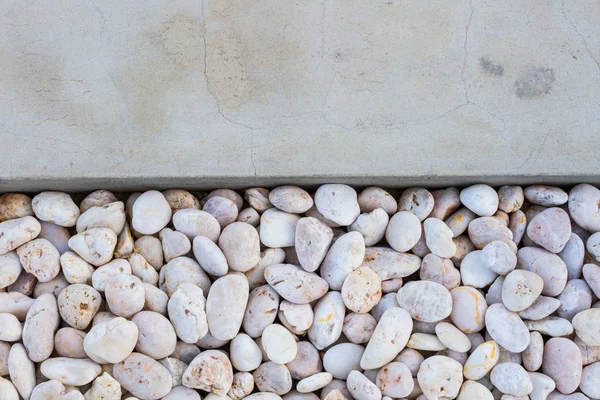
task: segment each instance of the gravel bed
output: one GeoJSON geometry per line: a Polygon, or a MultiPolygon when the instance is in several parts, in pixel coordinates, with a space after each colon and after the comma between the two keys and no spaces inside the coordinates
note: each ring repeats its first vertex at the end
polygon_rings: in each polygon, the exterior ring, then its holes
{"type": "Polygon", "coordinates": [[[360,191],[343,184],[323,184],[313,193],[295,186],[195,193],[177,189],[118,195],[102,189],[82,197],[59,192],[43,192],[33,196],[11,193],[0,196],[0,400],[136,400],[382,400],[401,399],[522,400],[600,400],[600,189],[583,183],[568,190],[544,185],[491,187],[482,183],[465,188],[384,190],[373,186],[360,191]]]}

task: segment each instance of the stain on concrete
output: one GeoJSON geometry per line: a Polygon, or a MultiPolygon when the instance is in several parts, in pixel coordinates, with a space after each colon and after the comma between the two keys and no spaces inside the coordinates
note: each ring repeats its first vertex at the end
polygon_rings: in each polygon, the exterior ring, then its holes
{"type": "Polygon", "coordinates": [[[496,76],[502,76],[504,73],[504,67],[500,64],[493,61],[486,57],[482,57],[480,60],[480,66],[485,73],[489,75],[496,76]]]}
{"type": "Polygon", "coordinates": [[[530,99],[539,97],[544,95],[550,93],[556,79],[555,74],[553,69],[542,67],[535,67],[524,73],[514,84],[516,96],[521,99],[530,99]]]}

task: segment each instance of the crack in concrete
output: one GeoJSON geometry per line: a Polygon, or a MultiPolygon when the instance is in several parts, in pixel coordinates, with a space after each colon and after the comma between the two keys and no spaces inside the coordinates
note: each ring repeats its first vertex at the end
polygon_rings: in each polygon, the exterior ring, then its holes
{"type": "Polygon", "coordinates": [[[464,54],[463,65],[461,71],[461,79],[463,84],[465,99],[468,105],[469,100],[468,96],[468,92],[465,75],[466,63],[467,65],[468,51],[467,46],[469,31],[472,19],[474,13],[473,4],[472,0],[471,0],[469,4],[470,10],[471,11],[469,17],[466,27],[465,32],[465,36],[463,44],[464,54]]]}
{"type": "Polygon", "coordinates": [[[93,5],[98,13],[100,14],[102,21],[101,30],[100,35],[102,35],[104,31],[105,23],[106,21],[104,13],[102,12],[96,4],[94,0],[90,0],[93,5]]]}
{"type": "Polygon", "coordinates": [[[561,3],[561,11],[565,19],[572,27],[576,33],[581,39],[583,43],[588,55],[595,63],[598,68],[599,72],[600,70],[600,62],[594,57],[589,48],[586,41],[584,36],[580,33],[577,27],[573,21],[568,17],[565,11],[565,1],[563,0],[561,3]]]}

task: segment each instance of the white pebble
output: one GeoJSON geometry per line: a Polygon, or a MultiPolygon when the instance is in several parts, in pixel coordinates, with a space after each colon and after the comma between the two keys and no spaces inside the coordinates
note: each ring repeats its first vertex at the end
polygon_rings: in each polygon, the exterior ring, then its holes
{"type": "Polygon", "coordinates": [[[319,212],[326,218],[342,226],[348,226],[357,218],[360,213],[360,208],[358,203],[356,191],[349,186],[341,184],[326,184],[319,187],[316,192],[314,199],[315,205],[319,212]]]}
{"type": "Polygon", "coordinates": [[[405,252],[413,248],[416,244],[421,236],[422,229],[420,220],[412,213],[408,211],[400,211],[391,217],[386,230],[385,237],[391,247],[398,252],[405,252]]]}
{"type": "Polygon", "coordinates": [[[43,221],[51,222],[57,225],[65,227],[71,227],[75,225],[80,215],[80,210],[68,194],[59,192],[43,192],[32,198],[32,208],[37,218],[43,221]]]}

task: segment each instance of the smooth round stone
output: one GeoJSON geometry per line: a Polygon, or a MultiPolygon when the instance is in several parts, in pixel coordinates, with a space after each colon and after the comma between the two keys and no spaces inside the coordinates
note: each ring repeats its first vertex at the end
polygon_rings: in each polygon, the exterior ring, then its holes
{"type": "Polygon", "coordinates": [[[43,192],[32,198],[32,209],[38,219],[44,221],[51,222],[57,225],[65,227],[71,227],[75,225],[80,215],[80,210],[68,194],[59,192],[43,192]]]}
{"type": "MultiPolygon", "coordinates": [[[[35,362],[41,362],[49,358],[54,348],[54,331],[59,327],[60,320],[56,298],[51,294],[44,294],[39,297],[35,301],[27,314],[27,318],[23,327],[22,336],[23,343],[31,360],[35,362]]],[[[14,320],[18,323],[18,320],[13,316],[14,320]]],[[[0,323],[1,328],[5,324],[0,323]]]]}
{"type": "Polygon", "coordinates": [[[569,215],[562,208],[555,207],[544,210],[531,219],[527,228],[527,234],[530,239],[552,253],[559,253],[564,247],[571,237],[571,225],[569,215]]]}
{"type": "Polygon", "coordinates": [[[188,191],[180,189],[169,189],[162,192],[163,195],[169,204],[174,213],[180,209],[191,208],[200,209],[200,203],[196,197],[188,191]]]}
{"type": "Polygon", "coordinates": [[[531,203],[548,207],[557,206],[567,203],[569,197],[567,193],[560,188],[556,187],[540,185],[533,185],[525,188],[524,193],[526,199],[531,203]]]}
{"type": "Polygon", "coordinates": [[[488,244],[493,241],[500,240],[510,245],[513,238],[512,231],[506,226],[495,218],[491,217],[481,217],[475,219],[469,223],[468,230],[468,235],[474,245],[478,249],[483,249],[488,244]]]}
{"type": "Polygon", "coordinates": [[[489,341],[480,344],[476,347],[467,360],[464,366],[463,371],[465,378],[473,380],[479,380],[488,374],[495,366],[498,362],[500,353],[498,345],[493,341],[489,341]]]}
{"type": "Polygon", "coordinates": [[[534,273],[524,270],[514,270],[507,275],[503,283],[502,290],[502,301],[505,307],[511,311],[518,312],[528,308],[540,295],[543,289],[543,279],[534,273]]]}
{"type": "Polygon", "coordinates": [[[323,371],[323,368],[318,350],[308,341],[301,341],[297,343],[297,354],[294,360],[286,364],[292,378],[298,380],[300,380],[323,371]]]}
{"type": "Polygon", "coordinates": [[[533,384],[526,370],[521,366],[515,363],[507,362],[496,365],[491,372],[491,381],[495,387],[499,389],[503,393],[509,394],[515,396],[522,396],[527,395],[533,391],[533,384]]]}
{"type": "Polygon", "coordinates": [[[391,247],[398,252],[406,252],[413,248],[421,236],[421,223],[416,215],[408,211],[400,211],[393,215],[390,220],[386,230],[385,237],[391,247]]]}
{"type": "Polygon", "coordinates": [[[343,331],[344,335],[351,343],[360,344],[368,342],[377,324],[377,322],[374,317],[369,314],[362,314],[350,313],[344,318],[343,331]]]}
{"type": "Polygon", "coordinates": [[[95,206],[90,208],[81,214],[77,221],[76,228],[77,233],[80,233],[92,228],[98,228],[102,227],[111,229],[118,235],[122,230],[126,221],[125,208],[124,202],[118,201],[100,206],[95,206]]]}
{"type": "Polygon", "coordinates": [[[238,333],[242,324],[244,314],[248,301],[249,286],[246,277],[242,274],[233,273],[216,280],[211,287],[206,300],[206,314],[210,331],[213,336],[220,340],[229,340],[234,338],[238,333]]]}
{"type": "Polygon", "coordinates": [[[275,208],[271,208],[263,213],[261,217],[260,228],[260,240],[263,245],[274,248],[295,246],[295,234],[297,225],[300,218],[298,215],[281,211],[275,208]]]}
{"type": "Polygon", "coordinates": [[[465,188],[460,193],[460,202],[476,214],[480,216],[487,217],[494,215],[498,208],[499,202],[498,194],[496,192],[492,187],[484,184],[478,184],[465,188]]]}
{"type": "Polygon", "coordinates": [[[493,271],[485,267],[485,266],[481,261],[483,250],[477,250],[469,253],[465,256],[460,265],[461,278],[464,285],[479,288],[483,288],[492,284],[498,275],[493,271]]]}
{"type": "Polygon", "coordinates": [[[20,343],[16,343],[11,346],[8,356],[7,365],[10,379],[21,396],[26,399],[29,398],[36,384],[36,376],[35,365],[28,357],[25,347],[20,343]]]}
{"type": "Polygon", "coordinates": [[[224,188],[225,189],[217,189],[212,191],[207,195],[200,200],[201,205],[205,205],[207,201],[214,197],[223,197],[233,201],[238,209],[238,211],[242,209],[243,205],[243,200],[242,196],[233,190],[224,188]]]}
{"type": "Polygon", "coordinates": [[[25,321],[28,310],[30,309],[35,300],[21,293],[17,292],[4,293],[0,292],[0,313],[7,313],[11,314],[15,316],[21,321],[25,321]]]}
{"type": "Polygon", "coordinates": [[[462,368],[461,364],[451,358],[443,356],[434,356],[426,359],[421,365],[417,377],[419,386],[425,396],[429,399],[444,398],[453,398],[457,397],[463,381],[462,368]]]}
{"type": "Polygon", "coordinates": [[[10,220],[27,216],[33,216],[34,214],[32,207],[32,200],[28,195],[17,193],[6,193],[0,196],[0,221],[10,220]]]}
{"type": "Polygon", "coordinates": [[[254,378],[251,373],[245,372],[239,372],[234,374],[231,388],[227,395],[233,400],[240,400],[246,397],[253,391],[254,387],[254,378]]]}
{"type": "Polygon", "coordinates": [[[382,208],[378,208],[369,213],[363,213],[348,227],[348,231],[356,231],[362,234],[365,242],[365,246],[372,246],[381,241],[384,237],[389,220],[389,216],[382,208]]]}
{"type": "Polygon", "coordinates": [[[0,313],[0,340],[8,342],[12,342],[21,341],[23,328],[21,324],[18,319],[14,315],[6,313],[0,313]]]}
{"type": "Polygon", "coordinates": [[[447,289],[443,286],[437,283],[429,281],[414,281],[406,283],[398,292],[397,299],[399,306],[406,310],[410,313],[411,317],[419,321],[428,322],[437,322],[449,316],[452,310],[452,297],[447,289]]]}
{"type": "MultiPolygon", "coordinates": [[[[160,238],[165,261],[168,262],[177,257],[186,255],[190,252],[191,248],[190,240],[183,233],[172,230],[168,228],[165,228],[160,231],[159,236],[160,238]]],[[[205,238],[209,241],[211,239],[205,238]]]]}
{"type": "Polygon", "coordinates": [[[142,234],[152,235],[158,232],[166,226],[171,221],[172,211],[169,203],[161,192],[150,190],[145,192],[136,199],[133,205],[132,220],[132,226],[134,230],[142,234]]]}
{"type": "Polygon", "coordinates": [[[519,249],[517,256],[517,267],[537,274],[543,279],[544,283],[542,294],[546,296],[558,296],[566,286],[568,274],[565,263],[558,256],[543,249],[532,247],[524,247],[519,249]]]}
{"type": "Polygon", "coordinates": [[[254,209],[260,213],[261,213],[274,206],[270,203],[269,196],[270,191],[265,188],[251,188],[244,191],[244,198],[249,205],[254,209]]]}
{"type": "Polygon", "coordinates": [[[480,262],[488,269],[499,275],[506,275],[515,269],[517,262],[517,257],[515,253],[509,245],[502,241],[492,241],[483,248],[480,254],[480,262]]]}
{"type": "Polygon", "coordinates": [[[370,400],[381,400],[382,395],[380,389],[364,375],[360,372],[356,370],[350,372],[347,381],[347,386],[349,391],[353,398],[357,399],[370,400]]]}
{"type": "Polygon", "coordinates": [[[252,371],[259,367],[262,361],[262,355],[259,347],[249,335],[241,333],[232,339],[230,346],[230,356],[233,367],[239,371],[252,371]]]}
{"type": "Polygon", "coordinates": [[[107,304],[111,312],[116,315],[127,318],[131,317],[143,309],[145,302],[145,298],[144,287],[140,279],[130,274],[124,273],[119,273],[109,280],[105,288],[105,296],[107,304]]]}
{"type": "Polygon", "coordinates": [[[115,364],[124,360],[131,354],[135,347],[138,339],[139,331],[136,324],[121,317],[117,317],[108,321],[94,325],[84,339],[83,346],[86,354],[93,360],[99,363],[104,364],[110,363],[115,364]]]}
{"type": "Polygon", "coordinates": [[[0,256],[0,289],[3,289],[11,285],[16,282],[23,270],[20,261],[18,254],[14,251],[12,251],[7,253],[0,256]]]}
{"type": "Polygon", "coordinates": [[[408,211],[416,215],[420,221],[424,221],[429,216],[433,209],[435,201],[433,196],[427,189],[415,187],[404,190],[399,199],[398,204],[398,211],[408,211]]]}
{"type": "Polygon", "coordinates": [[[248,271],[256,265],[260,259],[260,243],[259,236],[255,228],[248,224],[240,222],[234,222],[224,228],[218,242],[219,246],[226,258],[229,266],[232,270],[243,272],[248,271]]]}
{"type": "Polygon", "coordinates": [[[152,267],[157,270],[157,271],[161,269],[164,263],[164,256],[160,239],[153,236],[142,236],[135,241],[134,246],[134,251],[138,253],[145,258],[152,267]]]}
{"type": "Polygon", "coordinates": [[[346,380],[349,373],[353,370],[360,370],[360,361],[365,350],[365,347],[352,343],[343,343],[331,347],[326,351],[323,357],[323,366],[326,371],[332,374],[333,378],[346,380]]]}
{"type": "Polygon", "coordinates": [[[54,348],[59,357],[78,358],[86,358],[88,357],[84,349],[84,339],[87,333],[70,327],[66,327],[58,330],[54,338],[54,348]]]}
{"type": "Polygon", "coordinates": [[[454,256],[456,252],[456,246],[453,241],[453,233],[447,225],[441,220],[434,218],[428,218],[423,223],[423,228],[426,239],[426,243],[431,252],[441,257],[449,258],[454,256]]]}
{"type": "Polygon", "coordinates": [[[193,208],[187,208],[176,211],[173,217],[173,224],[176,230],[186,235],[191,242],[196,236],[204,236],[216,243],[221,232],[221,228],[219,222],[214,216],[207,212],[193,208]]]}
{"type": "Polygon", "coordinates": [[[542,367],[542,372],[555,381],[557,390],[564,394],[569,394],[574,392],[580,384],[582,375],[582,356],[577,345],[570,340],[565,338],[551,338],[545,343],[542,367]]]}
{"type": "Polygon", "coordinates": [[[382,281],[397,278],[403,278],[411,275],[422,267],[420,258],[415,255],[407,253],[402,253],[386,247],[369,247],[365,249],[362,265],[367,266],[380,275],[382,281]]]}
{"type": "Polygon", "coordinates": [[[86,329],[99,309],[102,303],[102,298],[99,292],[91,286],[83,284],[74,284],[65,288],[60,294],[58,298],[58,309],[63,320],[71,326],[77,329],[86,329]]]}
{"type": "Polygon", "coordinates": [[[130,256],[129,261],[133,275],[137,277],[145,283],[148,283],[153,285],[157,285],[159,280],[159,274],[148,262],[140,253],[135,253],[130,256]]]}
{"type": "Polygon", "coordinates": [[[586,282],[597,298],[600,294],[600,267],[594,264],[585,264],[582,270],[583,276],[586,282]]]}
{"type": "Polygon", "coordinates": [[[165,396],[172,390],[172,377],[167,368],[162,365],[158,362],[147,356],[139,353],[132,353],[123,361],[114,365],[113,370],[113,375],[123,388],[135,396],[143,399],[156,400],[165,396]]]}
{"type": "Polygon", "coordinates": [[[453,237],[457,237],[463,234],[467,229],[470,222],[476,218],[476,215],[466,207],[463,207],[455,212],[447,218],[444,222],[449,227],[453,234],[453,237]]]}
{"type": "Polygon", "coordinates": [[[508,213],[511,213],[520,210],[523,204],[524,200],[524,193],[523,189],[519,186],[501,186],[498,191],[499,203],[499,209],[508,213]]]}
{"type": "Polygon", "coordinates": [[[199,264],[202,268],[205,271],[209,274],[217,277],[224,276],[228,271],[228,265],[226,257],[221,250],[213,241],[206,237],[202,236],[197,236],[193,241],[193,249],[194,255],[199,264]]]}
{"type": "Polygon", "coordinates": [[[494,304],[489,306],[485,314],[485,323],[487,331],[494,340],[501,346],[511,352],[522,352],[529,344],[530,337],[529,332],[525,324],[516,313],[509,310],[502,304],[494,304]]]}
{"type": "Polygon", "coordinates": [[[549,377],[541,373],[533,372],[527,372],[532,382],[533,389],[531,393],[529,394],[529,398],[533,400],[545,400],[550,393],[555,389],[555,382],[549,377]]]}
{"type": "Polygon", "coordinates": [[[300,305],[294,304],[284,300],[281,302],[278,313],[278,316],[282,324],[293,333],[297,335],[304,335],[313,322],[314,316],[312,308],[309,304],[300,305]]]}
{"type": "Polygon", "coordinates": [[[248,207],[239,212],[236,221],[241,222],[247,223],[255,227],[259,225],[260,221],[260,215],[254,208],[248,207]]]}
{"type": "Polygon", "coordinates": [[[423,258],[419,272],[419,276],[421,280],[426,280],[435,282],[443,285],[446,289],[451,290],[459,286],[460,284],[460,272],[455,268],[453,263],[448,259],[440,257],[434,254],[428,254],[423,258]]]}
{"type": "Polygon", "coordinates": [[[177,341],[177,337],[173,328],[169,320],[162,315],[155,312],[147,311],[141,311],[132,318],[132,322],[135,323],[139,331],[139,338],[136,347],[136,351],[158,360],[169,356],[175,349],[177,341]]]}
{"type": "Polygon", "coordinates": [[[569,335],[573,333],[573,327],[569,321],[563,318],[555,317],[556,316],[551,316],[540,320],[534,321],[525,321],[525,324],[530,331],[536,331],[540,332],[545,335],[553,337],[565,336],[569,335]]]}
{"type": "Polygon", "coordinates": [[[318,211],[326,218],[342,226],[348,226],[357,218],[360,213],[360,209],[357,198],[357,194],[355,190],[349,186],[342,184],[326,184],[319,187],[316,192],[314,198],[315,205],[318,211]]]}
{"type": "Polygon", "coordinates": [[[480,383],[475,381],[465,381],[462,386],[458,395],[457,400],[469,400],[473,399],[484,400],[493,400],[494,398],[492,394],[488,388],[480,383]]]}
{"type": "Polygon", "coordinates": [[[331,290],[341,290],[345,279],[353,271],[362,265],[362,262],[365,257],[365,243],[361,234],[357,232],[349,232],[339,237],[331,246],[321,265],[320,275],[328,283],[331,290]]]}
{"type": "Polygon", "coordinates": [[[429,216],[430,217],[436,218],[444,220],[451,214],[458,209],[461,205],[459,195],[459,189],[452,187],[449,188],[433,191],[432,194],[434,198],[434,208],[429,216]]]}
{"type": "Polygon", "coordinates": [[[453,325],[449,323],[445,322],[439,322],[435,327],[435,331],[438,338],[443,345],[448,348],[454,351],[459,352],[468,352],[471,348],[471,343],[468,337],[461,331],[453,325]]]}
{"type": "Polygon", "coordinates": [[[105,228],[93,228],[73,236],[69,239],[68,244],[70,248],[86,261],[97,267],[108,263],[112,258],[117,242],[117,235],[111,229],[105,228]]]}
{"type": "Polygon", "coordinates": [[[68,243],[69,238],[70,239],[71,235],[68,229],[49,222],[42,221],[40,223],[41,229],[38,238],[46,239],[52,243],[57,249],[61,255],[69,250],[68,243]]]}
{"type": "Polygon", "coordinates": [[[208,293],[211,286],[211,282],[209,277],[194,259],[187,257],[177,257],[169,262],[160,270],[159,279],[159,286],[167,295],[172,296],[179,286],[185,283],[191,283],[201,288],[204,293],[208,293]]]}
{"type": "Polygon", "coordinates": [[[110,262],[96,269],[92,274],[91,278],[93,287],[97,290],[103,292],[105,289],[108,282],[116,275],[120,273],[124,273],[131,274],[131,266],[127,260],[122,259],[118,259],[110,262]]]}
{"type": "Polygon", "coordinates": [[[572,324],[579,338],[588,346],[600,346],[600,308],[593,308],[579,312],[572,318],[572,324]]]}
{"type": "Polygon", "coordinates": [[[0,222],[0,256],[14,250],[23,244],[28,242],[38,236],[41,230],[41,224],[33,217],[27,216],[21,218],[0,222]]]}
{"type": "Polygon", "coordinates": [[[282,395],[288,392],[292,389],[293,385],[292,379],[288,370],[284,365],[277,364],[273,362],[266,362],[253,372],[255,383],[259,391],[264,392],[270,392],[278,395],[282,395]]]}
{"type": "Polygon", "coordinates": [[[19,400],[20,398],[18,391],[10,380],[0,377],[0,393],[2,393],[3,399],[6,400],[19,400]]]}
{"type": "Polygon", "coordinates": [[[582,377],[580,387],[582,392],[591,398],[600,398],[600,361],[595,363],[587,366],[583,369],[582,373],[582,377]]]}
{"type": "Polygon", "coordinates": [[[344,303],[349,310],[358,313],[367,313],[378,303],[381,298],[381,279],[378,274],[369,268],[363,266],[350,273],[344,282],[341,293],[344,303]]]}
{"type": "Polygon", "coordinates": [[[401,398],[409,395],[414,390],[414,382],[409,368],[401,362],[392,362],[380,369],[376,378],[376,384],[382,393],[384,395],[396,398],[401,398]]]}
{"type": "Polygon", "coordinates": [[[308,192],[296,186],[279,186],[270,191],[269,196],[269,200],[273,206],[288,213],[301,214],[309,210],[314,204],[313,200],[308,192]]]}
{"type": "Polygon", "coordinates": [[[292,361],[296,357],[297,351],[297,347],[294,335],[289,332],[286,328],[278,324],[272,324],[265,328],[262,337],[262,343],[268,359],[278,364],[285,364],[292,361]]]}
{"type": "Polygon", "coordinates": [[[425,359],[421,353],[416,350],[408,348],[404,348],[400,353],[394,360],[396,362],[400,362],[407,366],[409,369],[413,378],[415,378],[419,369],[420,365],[425,359]]]}
{"type": "Polygon", "coordinates": [[[322,297],[327,293],[328,287],[327,282],[314,273],[305,271],[301,268],[291,264],[271,264],[265,270],[264,275],[267,281],[277,292],[280,296],[289,301],[296,304],[307,304],[322,297]]]}
{"type": "Polygon", "coordinates": [[[378,208],[383,208],[389,216],[396,213],[398,207],[397,203],[392,195],[383,189],[376,187],[368,187],[359,193],[358,198],[358,203],[360,208],[360,212],[364,213],[368,213],[378,208]]]}
{"type": "Polygon", "coordinates": [[[425,351],[436,351],[445,350],[446,346],[440,341],[436,335],[416,332],[412,334],[407,345],[407,347],[418,350],[425,351]]]}
{"type": "Polygon", "coordinates": [[[59,357],[48,359],[41,363],[40,369],[42,374],[49,379],[56,380],[65,385],[81,386],[92,382],[102,371],[102,367],[89,359],[74,359],[59,357]]]}
{"type": "Polygon", "coordinates": [[[360,363],[361,369],[372,369],[379,368],[392,361],[407,344],[411,335],[413,324],[412,319],[409,313],[403,309],[398,307],[392,307],[384,312],[379,321],[368,343],[360,363]]]}
{"type": "Polygon", "coordinates": [[[585,281],[581,279],[575,279],[568,282],[565,288],[558,298],[561,304],[557,311],[558,316],[570,320],[579,312],[590,308],[592,304],[593,293],[585,281]]]}
{"type": "Polygon", "coordinates": [[[89,209],[93,207],[100,207],[106,204],[112,203],[117,201],[117,197],[111,192],[107,190],[98,190],[93,192],[88,195],[81,201],[80,206],[80,210],[82,214],[89,209]]]}
{"type": "Polygon", "coordinates": [[[600,190],[593,186],[588,184],[578,184],[569,193],[568,207],[571,218],[581,227],[591,232],[595,232],[600,231],[600,210],[598,207],[598,202],[600,202],[600,190]]]}
{"type": "Polygon", "coordinates": [[[256,338],[261,336],[265,328],[274,322],[276,317],[279,303],[279,295],[270,285],[264,285],[253,289],[250,292],[243,320],[243,329],[251,338],[256,338]]]}
{"type": "Polygon", "coordinates": [[[514,243],[518,245],[521,241],[526,232],[527,224],[527,218],[525,213],[519,210],[510,214],[508,227],[512,234],[514,243]]]}
{"type": "Polygon", "coordinates": [[[47,282],[56,277],[60,270],[60,254],[54,245],[46,239],[34,239],[16,249],[19,256],[21,265],[26,272],[32,274],[41,282],[47,282]]]}
{"type": "Polygon", "coordinates": [[[324,387],[332,381],[332,375],[327,372],[322,372],[306,378],[297,383],[297,391],[301,393],[310,393],[318,390],[324,387]]]}
{"type": "Polygon", "coordinates": [[[313,272],[320,266],[326,255],[333,237],[333,232],[331,228],[324,223],[317,219],[312,217],[305,217],[298,220],[295,233],[295,247],[297,256],[300,264],[306,271],[313,272]]]}
{"type": "Polygon", "coordinates": [[[345,306],[340,292],[330,291],[318,301],[314,309],[314,321],[308,332],[309,340],[319,351],[334,343],[340,336],[342,331],[345,313],[345,306]]]}
{"type": "Polygon", "coordinates": [[[523,366],[529,371],[533,372],[538,370],[542,366],[544,347],[544,341],[542,336],[538,331],[530,332],[530,342],[529,346],[525,349],[522,355],[523,366]]]}
{"type": "Polygon", "coordinates": [[[37,385],[31,394],[30,400],[44,400],[48,399],[65,400],[83,400],[84,396],[77,390],[70,386],[68,392],[67,389],[62,383],[56,380],[47,380],[37,385]]]}
{"type": "Polygon", "coordinates": [[[586,244],[586,248],[590,255],[596,259],[596,261],[600,259],[600,232],[593,233],[587,240],[586,244]]]}
{"type": "Polygon", "coordinates": [[[238,209],[235,203],[231,200],[227,198],[218,196],[214,196],[207,200],[203,207],[203,211],[207,212],[215,217],[219,223],[221,228],[223,228],[236,220],[238,216],[238,209]]]}
{"type": "Polygon", "coordinates": [[[80,257],[75,253],[71,251],[68,251],[60,256],[60,262],[65,279],[70,283],[86,283],[90,281],[95,270],[91,265],[80,257]]]}

